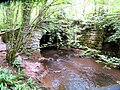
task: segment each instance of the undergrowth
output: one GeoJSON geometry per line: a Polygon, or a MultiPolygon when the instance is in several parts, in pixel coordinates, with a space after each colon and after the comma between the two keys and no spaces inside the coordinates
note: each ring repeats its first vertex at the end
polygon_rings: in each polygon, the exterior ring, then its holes
{"type": "Polygon", "coordinates": [[[100,63],[100,62],[105,64],[105,66],[117,68],[120,68],[120,58],[110,56],[103,54],[101,54],[103,53],[98,50],[88,49],[90,50],[88,50],[83,54],[80,56],[90,56],[97,59],[96,62],[100,63]]]}
{"type": "Polygon", "coordinates": [[[13,70],[15,71],[8,69],[10,68],[6,68],[0,67],[0,90],[48,90],[44,87],[42,87],[38,86],[36,82],[30,77],[31,78],[26,77],[24,73],[23,68],[20,67],[21,63],[20,60],[16,60],[18,59],[14,60],[13,64],[12,62],[12,67],[15,67],[13,68],[17,70],[13,70]]]}
{"type": "Polygon", "coordinates": [[[7,68],[0,67],[0,86],[1,90],[38,90],[38,87],[32,79],[33,78],[29,78],[25,77],[23,71],[18,72],[10,70],[7,68]]]}
{"type": "Polygon", "coordinates": [[[85,52],[81,54],[76,54],[73,56],[78,56],[82,58],[87,57],[95,58],[97,63],[104,63],[105,65],[105,67],[110,67],[108,68],[112,67],[116,68],[120,68],[120,58],[109,56],[104,54],[99,50],[89,48],[85,46],[80,45],[79,49],[81,49],[85,50],[85,52]]]}

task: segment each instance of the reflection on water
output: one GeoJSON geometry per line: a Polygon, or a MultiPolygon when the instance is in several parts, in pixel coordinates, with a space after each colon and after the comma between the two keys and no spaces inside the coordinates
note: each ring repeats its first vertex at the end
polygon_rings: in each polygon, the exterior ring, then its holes
{"type": "Polygon", "coordinates": [[[49,74],[45,77],[42,78],[42,83],[43,81],[44,85],[50,88],[50,90],[95,90],[95,88],[104,87],[112,85],[117,84],[117,82],[115,82],[120,80],[120,71],[116,69],[106,70],[108,69],[103,69],[103,65],[101,64],[96,63],[94,59],[89,58],[85,58],[73,57],[69,56],[69,54],[74,53],[76,53],[76,51],[64,51],[51,50],[49,51],[43,51],[42,54],[44,57],[49,58],[54,58],[54,61],[50,61],[47,63],[44,64],[47,65],[49,72],[49,74]]]}

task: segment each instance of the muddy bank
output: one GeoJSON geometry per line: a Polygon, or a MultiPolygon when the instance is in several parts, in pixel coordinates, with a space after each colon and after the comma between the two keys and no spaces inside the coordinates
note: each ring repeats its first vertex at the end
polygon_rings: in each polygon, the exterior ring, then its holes
{"type": "MultiPolygon", "coordinates": [[[[35,56],[33,56],[29,58],[27,56],[23,55],[20,56],[19,54],[16,58],[16,59],[20,60],[21,64],[22,65],[20,65],[25,74],[25,76],[29,78],[29,77],[33,78],[33,79],[37,84],[38,86],[43,87],[45,86],[43,85],[45,84],[41,83],[41,78],[47,76],[45,75],[49,72],[48,71],[43,65],[43,64],[38,61],[37,61],[34,59],[32,58],[35,56]]],[[[0,66],[4,68],[7,68],[13,71],[17,71],[17,68],[10,66],[9,65],[6,60],[5,58],[6,56],[6,51],[0,51],[0,66]]]]}
{"type": "Polygon", "coordinates": [[[94,89],[108,86],[117,85],[120,80],[120,70],[115,69],[113,68],[110,70],[103,68],[104,66],[103,64],[99,64],[95,62],[95,60],[91,58],[87,58],[71,57],[70,54],[77,53],[82,53],[83,51],[76,50],[72,51],[62,50],[50,50],[46,51],[43,51],[42,54],[45,57],[51,59],[47,62],[44,62],[44,66],[47,67],[47,68],[49,72],[46,76],[41,79],[43,84],[51,90],[94,90],[94,89]]]}

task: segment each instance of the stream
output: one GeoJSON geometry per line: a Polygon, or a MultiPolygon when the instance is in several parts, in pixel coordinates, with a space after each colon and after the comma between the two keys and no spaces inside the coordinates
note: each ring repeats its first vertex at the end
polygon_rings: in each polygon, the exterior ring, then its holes
{"type": "MultiPolygon", "coordinates": [[[[98,63],[95,62],[95,59],[89,58],[91,57],[82,58],[75,56],[71,56],[71,54],[80,54],[85,51],[79,50],[45,50],[41,52],[41,53],[43,57],[48,58],[48,61],[43,62],[44,67],[48,70],[48,71],[47,75],[41,78],[40,80],[43,84],[44,86],[48,88],[48,90],[120,90],[120,70],[118,69],[113,69],[115,68],[108,69],[104,68],[104,64],[98,63]]],[[[0,53],[1,66],[6,65],[5,63],[4,65],[3,57],[5,57],[6,51],[5,53],[6,47],[6,45],[1,41],[1,37],[0,40],[0,51],[4,51],[0,53]]],[[[28,62],[27,61],[29,67],[29,64],[34,65],[39,63],[28,62]]],[[[30,75],[30,72],[31,71],[26,72],[31,76],[33,75],[35,77],[33,72],[30,75]]],[[[42,69],[39,65],[39,69],[41,73],[42,69]]],[[[37,69],[33,69],[33,71],[36,70],[37,69]]],[[[29,70],[30,68],[26,69],[29,70]]],[[[37,65],[36,67],[38,67],[37,65]]],[[[36,55],[35,56],[36,58],[36,55]]],[[[33,59],[34,61],[34,58],[33,59]]]]}
{"type": "Polygon", "coordinates": [[[41,52],[42,56],[43,56],[49,59],[49,61],[48,62],[44,62],[44,66],[49,70],[49,72],[46,76],[42,78],[42,82],[43,82],[45,86],[49,88],[49,90],[120,90],[120,86],[119,89],[115,89],[117,85],[119,87],[118,82],[120,82],[120,70],[112,68],[110,69],[105,69],[103,64],[97,63],[96,64],[95,59],[89,58],[82,58],[75,56],[71,56],[71,54],[79,54],[83,52],[82,50],[50,50],[46,50],[41,52]],[[109,87],[113,86],[115,85],[116,85],[114,89],[114,87],[111,88],[113,89],[109,89],[109,87]],[[105,88],[107,89],[104,89],[105,88]]]}

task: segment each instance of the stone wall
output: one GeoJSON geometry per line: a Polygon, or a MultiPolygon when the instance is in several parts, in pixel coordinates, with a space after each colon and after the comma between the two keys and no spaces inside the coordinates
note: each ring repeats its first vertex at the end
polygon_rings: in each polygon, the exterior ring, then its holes
{"type": "Polygon", "coordinates": [[[84,24],[86,23],[80,23],[83,25],[80,25],[79,29],[80,27],[80,33],[77,34],[82,36],[77,40],[79,40],[81,45],[87,46],[91,48],[97,49],[101,49],[102,47],[103,36],[103,32],[99,30],[96,29],[96,25],[94,23],[90,22],[88,23],[84,24]]]}
{"type": "MultiPolygon", "coordinates": [[[[109,29],[108,31],[100,30],[100,28],[95,25],[95,24],[91,22],[90,24],[90,22],[85,24],[81,23],[83,25],[80,25],[81,31],[81,32],[77,34],[82,36],[79,38],[80,42],[81,45],[88,46],[90,48],[101,50],[103,53],[111,56],[120,57],[120,40],[119,40],[116,42],[109,42],[106,40],[108,37],[112,35],[113,34],[109,32],[109,29]],[[81,27],[82,26],[84,27],[81,27]]],[[[106,29],[108,29],[107,27],[106,29]]]]}
{"type": "MultiPolygon", "coordinates": [[[[96,27],[94,23],[92,22],[83,23],[85,22],[81,23],[80,22],[77,26],[77,28],[79,28],[78,32],[76,32],[77,35],[81,35],[80,39],[79,37],[78,40],[79,42],[80,40],[80,44],[83,45],[87,46],[91,48],[97,49],[101,49],[102,47],[103,32],[102,32],[98,30],[96,30],[96,27]]],[[[40,39],[42,38],[43,34],[44,33],[40,30],[37,30],[33,32],[32,36],[32,40],[30,46],[31,48],[37,50],[41,50],[39,49],[40,47],[40,39]]]]}
{"type": "Polygon", "coordinates": [[[38,31],[35,31],[32,33],[32,37],[30,45],[27,47],[29,47],[34,50],[40,51],[40,39],[42,38],[43,34],[44,33],[39,30],[36,30],[38,31]]]}

